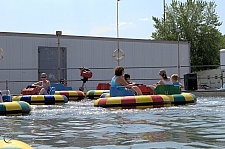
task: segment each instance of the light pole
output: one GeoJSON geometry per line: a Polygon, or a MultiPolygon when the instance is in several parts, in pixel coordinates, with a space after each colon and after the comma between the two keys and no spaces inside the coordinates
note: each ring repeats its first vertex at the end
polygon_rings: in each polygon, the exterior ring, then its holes
{"type": "Polygon", "coordinates": [[[163,0],[164,13],[164,24],[165,22],[166,17],[165,10],[165,2],[166,4],[165,0],[163,0]]]}
{"type": "MultiPolygon", "coordinates": [[[[117,49],[118,53],[118,59],[119,57],[119,49],[120,51],[119,46],[119,30],[118,26],[119,28],[118,15],[118,4],[119,0],[117,0],[117,47],[118,51],[117,49]]],[[[118,60],[118,67],[119,65],[119,58],[118,60]]]]}
{"type": "Polygon", "coordinates": [[[57,70],[58,76],[58,83],[60,83],[60,36],[62,35],[62,31],[56,31],[56,34],[58,38],[58,66],[57,70]]]}
{"type": "Polygon", "coordinates": [[[179,43],[180,33],[180,29],[178,28],[177,27],[176,31],[178,34],[178,75],[180,78],[180,47],[179,43]]]}

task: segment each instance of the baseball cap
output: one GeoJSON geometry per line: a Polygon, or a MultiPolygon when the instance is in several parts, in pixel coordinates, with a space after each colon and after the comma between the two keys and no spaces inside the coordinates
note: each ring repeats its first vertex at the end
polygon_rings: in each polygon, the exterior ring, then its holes
{"type": "Polygon", "coordinates": [[[41,76],[42,78],[46,78],[47,77],[46,73],[42,73],[41,76]]]}

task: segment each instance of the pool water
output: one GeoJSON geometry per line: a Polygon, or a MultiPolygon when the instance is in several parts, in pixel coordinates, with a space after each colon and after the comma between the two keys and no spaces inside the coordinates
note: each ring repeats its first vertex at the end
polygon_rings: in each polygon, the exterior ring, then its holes
{"type": "Polygon", "coordinates": [[[3,116],[0,117],[0,135],[5,136],[22,141],[30,145],[36,149],[63,148],[67,149],[92,148],[96,149],[103,148],[112,149],[116,148],[121,149],[142,148],[180,148],[184,149],[201,148],[225,148],[225,97],[198,97],[196,105],[187,105],[148,109],[126,109],[122,110],[112,109],[107,109],[99,107],[94,107],[94,101],[87,99],[77,102],[71,101],[63,105],[31,105],[33,111],[27,116],[19,116],[15,117],[3,116]]]}

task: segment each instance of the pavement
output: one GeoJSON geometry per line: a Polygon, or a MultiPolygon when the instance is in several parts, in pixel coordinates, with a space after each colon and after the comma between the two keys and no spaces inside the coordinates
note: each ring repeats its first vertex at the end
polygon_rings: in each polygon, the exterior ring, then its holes
{"type": "Polygon", "coordinates": [[[193,94],[198,97],[225,97],[225,90],[210,89],[199,89],[197,90],[182,90],[182,92],[192,93],[193,94]]]}

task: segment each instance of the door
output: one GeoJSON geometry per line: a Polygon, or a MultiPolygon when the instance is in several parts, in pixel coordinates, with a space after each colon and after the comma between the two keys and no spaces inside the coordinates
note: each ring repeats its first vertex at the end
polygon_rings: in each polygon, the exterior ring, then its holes
{"type": "MultiPolygon", "coordinates": [[[[47,73],[47,79],[52,83],[57,83],[58,81],[58,70],[57,72],[58,66],[58,47],[38,47],[38,62],[39,64],[38,69],[39,67],[38,76],[40,77],[40,74],[44,72],[47,73]]],[[[67,59],[66,48],[64,47],[60,47],[60,80],[67,80],[67,59]]],[[[39,78],[38,78],[39,81],[41,79],[39,78]]]]}

